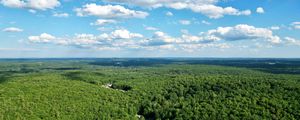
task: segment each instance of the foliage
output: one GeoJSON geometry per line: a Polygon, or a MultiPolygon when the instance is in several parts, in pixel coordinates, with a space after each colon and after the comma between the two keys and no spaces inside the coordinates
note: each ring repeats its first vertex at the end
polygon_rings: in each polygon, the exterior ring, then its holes
{"type": "Polygon", "coordinates": [[[0,119],[131,119],[140,119],[136,116],[141,115],[142,119],[300,119],[300,75],[296,72],[299,68],[295,59],[289,60],[272,60],[282,65],[261,65],[271,60],[247,60],[247,66],[244,60],[223,60],[223,64],[220,60],[176,59],[165,59],[161,62],[157,59],[66,59],[59,60],[53,59],[22,60],[0,60],[0,119]],[[108,84],[112,84],[112,87],[104,87],[108,84]],[[117,60],[118,64],[114,64],[117,60]]]}

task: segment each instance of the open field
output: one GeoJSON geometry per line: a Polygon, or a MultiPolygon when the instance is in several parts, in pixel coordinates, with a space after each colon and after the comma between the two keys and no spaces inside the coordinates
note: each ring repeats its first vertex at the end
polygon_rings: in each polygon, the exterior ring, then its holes
{"type": "Polygon", "coordinates": [[[200,59],[166,58],[164,59],[4,59],[0,60],[0,119],[8,120],[27,119],[84,119],[88,120],[103,119],[214,119],[300,119],[300,59],[200,59]]]}

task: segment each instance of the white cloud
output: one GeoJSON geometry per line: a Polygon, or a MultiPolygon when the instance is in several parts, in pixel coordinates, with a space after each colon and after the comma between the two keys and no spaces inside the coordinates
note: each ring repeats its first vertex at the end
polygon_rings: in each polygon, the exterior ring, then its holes
{"type": "Polygon", "coordinates": [[[23,32],[23,29],[18,28],[14,27],[8,27],[10,28],[6,28],[1,31],[5,32],[23,32]]]}
{"type": "Polygon", "coordinates": [[[29,36],[28,38],[30,42],[37,43],[48,43],[52,42],[54,41],[51,41],[56,39],[56,37],[46,33],[42,33],[41,35],[37,36],[29,36]]]}
{"type": "Polygon", "coordinates": [[[241,11],[232,7],[227,7],[223,8],[218,6],[212,5],[198,5],[200,6],[195,5],[191,5],[191,10],[195,12],[201,13],[209,17],[210,18],[217,19],[223,17],[225,16],[223,15],[233,15],[237,16],[244,15],[250,15],[252,11],[248,10],[241,11]]]}
{"type": "Polygon", "coordinates": [[[182,30],[182,35],[175,37],[161,31],[155,31],[152,37],[146,37],[141,34],[131,32],[125,29],[118,29],[108,33],[103,33],[98,35],[90,34],[76,34],[72,37],[67,36],[62,38],[53,36],[49,34],[45,33],[38,36],[31,36],[28,38],[30,42],[35,43],[44,43],[62,45],[73,46],[82,48],[95,49],[132,49],[156,50],[158,49],[179,50],[190,51],[194,51],[201,48],[208,48],[225,49],[233,47],[226,42],[231,41],[239,41],[248,40],[254,44],[259,43],[266,46],[271,46],[280,44],[284,43],[295,44],[299,44],[298,40],[290,38],[285,38],[283,42],[278,36],[274,35],[272,31],[268,28],[259,28],[252,26],[244,24],[240,24],[235,26],[229,27],[221,27],[203,32],[201,34],[195,35],[190,34],[187,30],[182,30]]]}
{"type": "Polygon", "coordinates": [[[184,34],[180,37],[184,40],[185,40],[186,43],[197,43],[202,40],[204,39],[200,36],[191,35],[186,33],[184,34]]]}
{"type": "Polygon", "coordinates": [[[203,34],[197,35],[192,35],[187,32],[183,32],[183,34],[182,34],[180,39],[181,39],[183,43],[187,44],[191,44],[206,43],[210,43],[215,42],[220,40],[221,39],[215,36],[207,35],[203,34]]]}
{"type": "Polygon", "coordinates": [[[72,46],[81,47],[83,48],[99,44],[100,43],[99,40],[98,36],[96,36],[92,34],[75,34],[74,37],[71,38],[67,37],[62,38],[58,37],[56,37],[52,35],[45,33],[42,34],[38,36],[29,36],[28,38],[29,42],[34,43],[54,44],[59,45],[63,45],[72,46]]]}
{"type": "Polygon", "coordinates": [[[63,45],[74,46],[84,48],[92,48],[107,47],[111,47],[125,45],[122,47],[126,47],[129,43],[133,45],[137,43],[138,42],[132,42],[132,40],[137,39],[142,39],[143,35],[136,33],[132,33],[125,29],[120,29],[114,31],[110,33],[104,33],[99,35],[87,34],[75,34],[74,37],[61,37],[63,38],[58,37],[45,33],[42,34],[38,36],[29,36],[28,38],[29,42],[34,43],[45,43],[50,44],[63,45]]]}
{"type": "Polygon", "coordinates": [[[117,23],[117,21],[112,19],[98,19],[95,23],[91,23],[91,25],[97,25],[101,26],[109,24],[113,24],[117,23]]]}
{"type": "Polygon", "coordinates": [[[143,36],[143,35],[136,33],[132,33],[125,29],[119,29],[121,30],[116,30],[112,32],[110,36],[114,39],[129,39],[138,38],[142,38],[143,36]]]}
{"type": "Polygon", "coordinates": [[[98,35],[88,34],[76,34],[75,37],[71,38],[67,38],[68,40],[66,41],[68,46],[74,46],[83,48],[96,49],[108,49],[113,50],[123,48],[134,48],[137,46],[138,42],[134,42],[133,39],[137,39],[143,37],[143,36],[137,33],[132,33],[127,30],[123,29],[119,29],[121,30],[116,30],[110,33],[104,33],[97,36],[98,35]]]}
{"type": "Polygon", "coordinates": [[[231,41],[237,41],[248,40],[255,41],[259,40],[262,42],[270,43],[274,45],[281,44],[282,42],[281,38],[278,36],[274,35],[272,31],[270,29],[266,28],[259,28],[245,24],[240,24],[235,26],[229,27],[219,27],[216,29],[208,30],[207,32],[203,32],[198,35],[193,35],[189,34],[186,30],[184,31],[180,38],[172,38],[174,39],[178,39],[176,43],[185,44],[200,44],[207,43],[205,44],[224,41],[222,42],[231,41]]]}
{"type": "Polygon", "coordinates": [[[165,13],[167,14],[165,15],[169,16],[173,16],[173,13],[169,11],[165,13]]]}
{"type": "Polygon", "coordinates": [[[225,15],[233,15],[237,16],[242,15],[250,15],[252,11],[248,10],[244,10],[242,11],[232,7],[222,7],[215,5],[220,1],[218,0],[104,0],[108,2],[113,2],[117,3],[134,5],[138,6],[154,8],[163,7],[172,8],[177,10],[186,9],[192,10],[193,12],[200,13],[209,17],[209,18],[213,18],[215,19],[223,17],[225,15]]]}
{"type": "Polygon", "coordinates": [[[70,16],[68,13],[53,13],[54,18],[55,17],[59,17],[66,18],[70,16]]]}
{"type": "Polygon", "coordinates": [[[87,4],[85,5],[81,8],[76,8],[75,10],[77,14],[77,16],[95,16],[103,18],[145,18],[149,15],[147,12],[131,10],[123,7],[124,6],[116,5],[97,5],[93,3],[91,4],[87,4]]]}
{"type": "Polygon", "coordinates": [[[206,44],[218,41],[220,39],[212,36],[196,35],[192,35],[186,30],[180,30],[182,31],[182,35],[179,37],[173,37],[169,35],[166,33],[160,31],[156,31],[152,37],[146,40],[146,45],[149,46],[159,46],[171,44],[179,45],[186,44],[206,44]]]}
{"type": "MultiPolygon", "coordinates": [[[[146,41],[146,45],[149,46],[157,46],[172,45],[179,46],[189,44],[195,44],[193,45],[201,44],[205,44],[210,43],[214,41],[213,39],[210,39],[206,37],[201,36],[191,35],[188,32],[188,31],[183,30],[183,35],[179,37],[173,37],[163,32],[159,31],[155,32],[152,38],[147,39],[146,41]]],[[[180,47],[179,49],[181,49],[180,47]]]]}
{"type": "Polygon", "coordinates": [[[83,47],[87,47],[93,45],[99,44],[101,43],[98,36],[96,36],[92,34],[75,34],[75,37],[74,37],[69,40],[63,43],[70,45],[83,47]]]}
{"type": "Polygon", "coordinates": [[[233,41],[242,40],[258,40],[256,39],[266,40],[271,43],[275,44],[279,44],[281,41],[281,39],[277,36],[273,35],[273,33],[271,30],[264,28],[256,28],[256,27],[244,24],[240,24],[233,27],[220,27],[216,29],[212,30],[209,30],[206,34],[209,36],[215,37],[220,39],[221,40],[233,41]]]}
{"type": "Polygon", "coordinates": [[[22,8],[26,6],[26,3],[24,1],[20,0],[1,0],[1,4],[8,7],[18,8],[22,8]]]}
{"type": "Polygon", "coordinates": [[[57,0],[1,0],[0,3],[5,6],[15,8],[24,8],[37,10],[41,10],[54,9],[56,7],[60,6],[60,2],[57,0]]]}
{"type": "Polygon", "coordinates": [[[156,41],[159,40],[157,41],[162,41],[166,43],[174,43],[180,41],[179,39],[172,37],[163,32],[159,31],[155,32],[152,38],[156,41]]]}
{"type": "Polygon", "coordinates": [[[284,38],[287,45],[293,45],[300,46],[300,40],[298,40],[294,38],[288,37],[286,37],[284,38]]]}
{"type": "Polygon", "coordinates": [[[264,9],[262,7],[258,7],[256,10],[257,13],[261,14],[265,13],[264,9]]]}
{"type": "Polygon", "coordinates": [[[183,25],[190,25],[191,23],[191,21],[187,20],[180,20],[179,23],[183,25]]]}
{"type": "Polygon", "coordinates": [[[300,29],[300,22],[295,22],[291,23],[291,26],[295,29],[300,29]]]}

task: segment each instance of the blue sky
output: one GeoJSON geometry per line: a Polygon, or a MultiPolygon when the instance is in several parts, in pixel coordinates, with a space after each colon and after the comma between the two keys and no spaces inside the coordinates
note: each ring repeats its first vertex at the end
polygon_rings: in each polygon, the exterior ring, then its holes
{"type": "Polygon", "coordinates": [[[0,58],[32,58],[76,57],[253,57],[300,58],[300,0],[151,0],[82,0],[78,2],[80,0],[0,0],[0,58]]]}

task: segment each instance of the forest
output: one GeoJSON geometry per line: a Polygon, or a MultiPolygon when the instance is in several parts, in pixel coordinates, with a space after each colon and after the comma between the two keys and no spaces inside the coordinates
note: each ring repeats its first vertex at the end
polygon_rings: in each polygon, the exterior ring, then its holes
{"type": "Polygon", "coordinates": [[[209,120],[226,119],[230,120],[239,119],[255,120],[260,119],[283,119],[300,120],[300,59],[276,59],[212,58],[132,58],[75,59],[0,59],[0,120],[50,119],[71,120],[75,119],[94,120],[112,119],[133,120],[196,120],[200,119],[209,120]]]}

